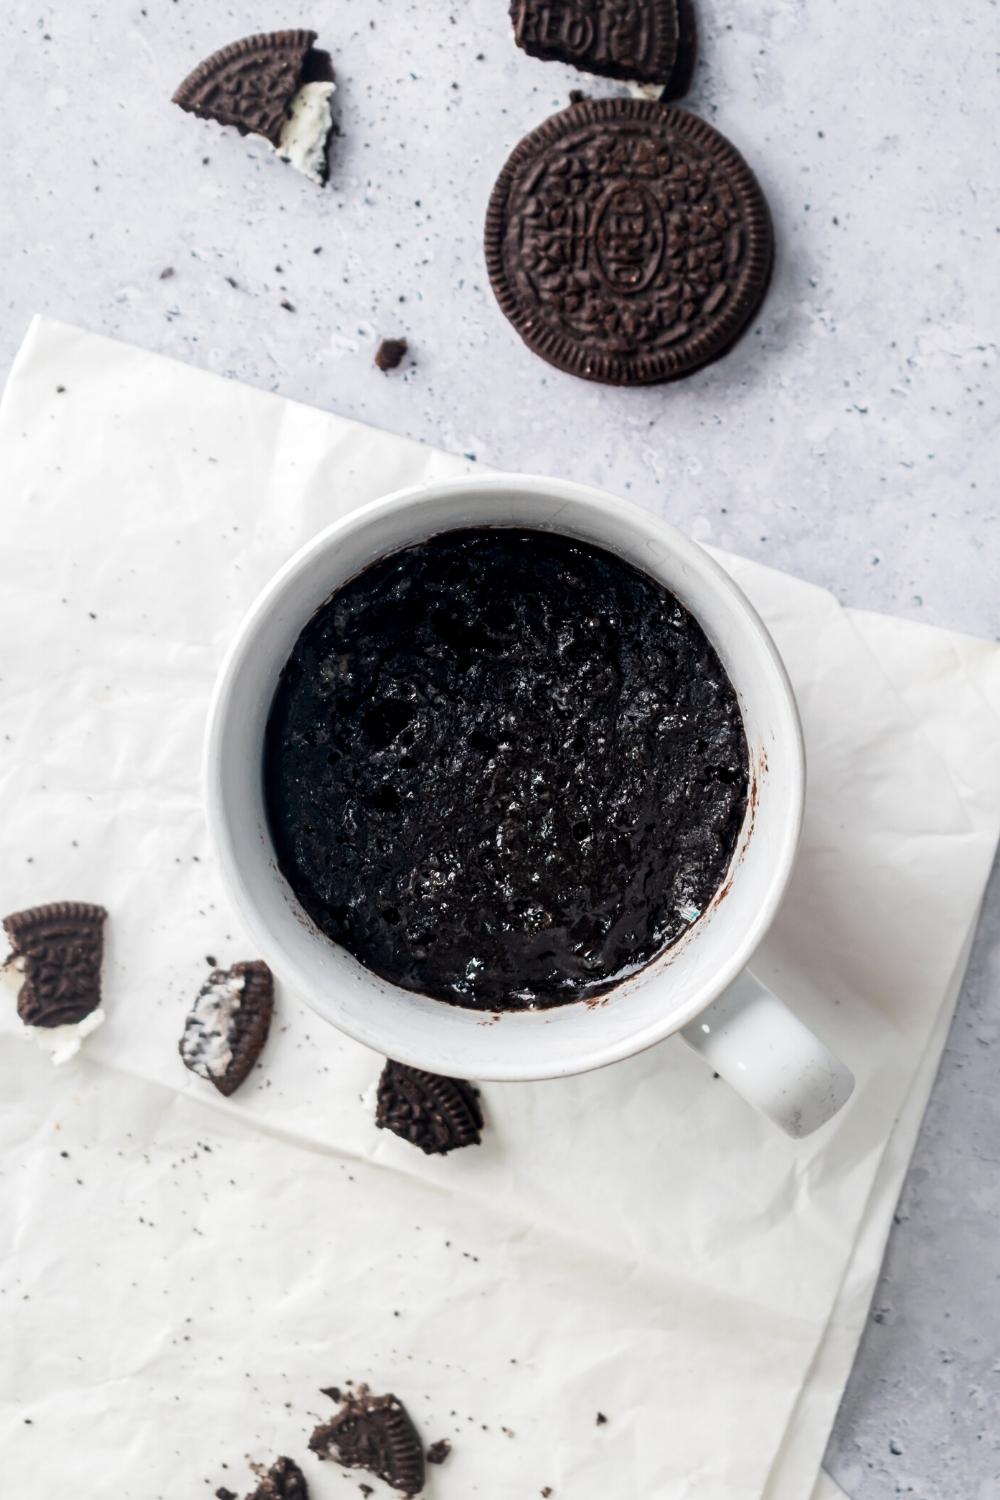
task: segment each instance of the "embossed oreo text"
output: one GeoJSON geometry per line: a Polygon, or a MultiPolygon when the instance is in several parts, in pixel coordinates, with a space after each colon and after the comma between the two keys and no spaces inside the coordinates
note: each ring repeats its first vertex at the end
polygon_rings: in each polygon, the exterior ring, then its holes
{"type": "Polygon", "coordinates": [[[657,77],[665,82],[676,56],[677,24],[674,0],[514,0],[511,9],[517,43],[532,56],[561,59],[595,72],[619,76],[657,77]]]}

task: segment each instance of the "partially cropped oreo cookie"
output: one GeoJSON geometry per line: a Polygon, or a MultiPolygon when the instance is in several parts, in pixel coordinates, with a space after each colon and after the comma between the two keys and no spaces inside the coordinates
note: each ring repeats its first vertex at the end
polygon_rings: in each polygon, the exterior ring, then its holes
{"type": "Polygon", "coordinates": [[[631,99],[587,100],[554,115],[519,143],[499,175],[488,207],[485,242],[488,271],[500,307],[531,349],[554,366],[582,378],[618,385],[639,385],[672,380],[689,374],[725,353],[745,329],[765,296],[773,260],[773,235],[767,203],[754,174],[734,146],[706,122],[678,107],[631,99]]]}
{"type": "Polygon", "coordinates": [[[593,74],[639,82],[667,84],[677,58],[679,35],[677,0],[512,0],[510,11],[517,44],[530,55],[545,60],[562,61],[593,74]]]}
{"type": "Polygon", "coordinates": [[[341,1409],[332,1420],[317,1427],[309,1440],[309,1448],[322,1459],[331,1459],[346,1467],[367,1470],[407,1496],[417,1495],[423,1489],[425,1477],[424,1451],[414,1425],[402,1403],[393,1395],[374,1396],[361,1385],[356,1392],[343,1395],[341,1409]]]}
{"type": "Polygon", "coordinates": [[[409,1067],[388,1059],[379,1080],[375,1123],[379,1129],[387,1129],[429,1154],[445,1154],[455,1149],[480,1143],[483,1117],[477,1092],[471,1084],[409,1067]]]}
{"type": "MultiPolygon", "coordinates": [[[[267,1469],[263,1464],[251,1463],[250,1467],[258,1477],[258,1484],[245,1500],[309,1500],[307,1483],[301,1469],[291,1458],[282,1455],[267,1469]]],[[[236,1493],[223,1485],[214,1491],[216,1500],[238,1500],[236,1493]]]]}
{"type": "Polygon", "coordinates": [[[333,126],[329,100],[335,89],[329,55],[314,48],[316,32],[301,29],[258,34],[241,39],[209,56],[186,77],[173,94],[173,102],[189,113],[266,139],[281,156],[318,183],[325,182],[328,170],[326,148],[333,126]]]}
{"type": "Polygon", "coordinates": [[[197,996],[187,1018],[179,1046],[180,1055],[188,1069],[210,1082],[224,1095],[229,1096],[244,1082],[260,1056],[266,1041],[273,1011],[274,988],[271,971],[263,961],[239,962],[227,970],[214,969],[197,996]]]}
{"type": "Polygon", "coordinates": [[[255,1466],[260,1478],[258,1485],[248,1500],[308,1500],[308,1489],[304,1475],[298,1465],[288,1457],[279,1457],[267,1471],[255,1466]]]}
{"type": "Polygon", "coordinates": [[[101,999],[100,976],[103,953],[103,928],[108,913],[102,906],[73,902],[60,902],[24,910],[4,918],[3,926],[12,946],[9,962],[24,975],[17,1003],[18,1015],[25,1025],[40,1028],[66,1027],[80,1022],[97,1010],[101,999]]]}

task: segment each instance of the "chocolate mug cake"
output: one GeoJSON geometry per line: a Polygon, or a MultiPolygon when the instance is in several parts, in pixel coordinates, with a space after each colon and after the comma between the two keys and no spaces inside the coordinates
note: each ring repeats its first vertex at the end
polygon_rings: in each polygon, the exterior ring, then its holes
{"type": "Polygon", "coordinates": [[[264,739],[264,798],[278,863],[303,908],[323,932],[375,972],[398,986],[464,1007],[494,1011],[550,1007],[600,994],[674,943],[710,904],[733,859],[747,803],[748,751],[737,695],[698,621],[653,578],[606,550],[558,533],[481,527],[448,531],[390,554],[339,588],[305,626],[279,679],[264,739]]]}

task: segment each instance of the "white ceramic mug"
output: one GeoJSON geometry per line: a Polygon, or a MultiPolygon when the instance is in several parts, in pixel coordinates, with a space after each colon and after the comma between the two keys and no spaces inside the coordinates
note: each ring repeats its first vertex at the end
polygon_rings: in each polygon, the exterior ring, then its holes
{"type": "Polygon", "coordinates": [[[478,1080],[535,1080],[567,1075],[613,1063],[678,1033],[743,1096],[793,1136],[804,1136],[832,1118],[854,1087],[850,1072],[746,967],[779,907],[791,870],[800,831],[805,777],[801,732],[791,687],[770,635],[741,591],[703,550],[654,516],[593,489],[547,478],[511,477],[463,478],[401,491],[355,511],[323,531],[280,570],[250,608],[223,663],[211,706],[206,745],[205,790],[209,828],[226,886],[263,959],[325,1019],[379,1053],[423,1069],[478,1080]],[[699,619],[737,691],[750,750],[751,784],[748,809],[730,871],[707,909],[676,944],[596,1003],[578,1002],[547,1010],[504,1013],[495,1019],[390,985],[321,933],[306,916],[276,865],[263,804],[261,745],[277,680],[303,626],[331,593],[375,559],[444,530],[471,525],[516,526],[556,531],[603,546],[662,582],[699,619]]]}

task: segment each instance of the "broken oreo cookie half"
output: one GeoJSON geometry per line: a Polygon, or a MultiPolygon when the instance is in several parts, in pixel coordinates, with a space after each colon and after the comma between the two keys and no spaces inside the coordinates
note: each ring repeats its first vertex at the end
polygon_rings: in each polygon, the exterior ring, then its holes
{"type": "Polygon", "coordinates": [[[387,1059],[379,1080],[375,1123],[379,1129],[387,1129],[429,1154],[446,1154],[452,1150],[480,1143],[483,1118],[477,1090],[469,1083],[413,1068],[387,1059]]]}
{"type": "Polygon", "coordinates": [[[59,902],[23,910],[3,918],[3,926],[12,948],[5,965],[24,975],[17,1001],[18,1016],[57,1063],[74,1055],[84,1037],[102,1023],[100,975],[103,956],[103,928],[108,913],[102,906],[76,902],[59,902]]]}
{"type": "MultiPolygon", "coordinates": [[[[362,1468],[408,1496],[418,1495],[424,1487],[425,1463],[423,1448],[413,1423],[402,1403],[392,1394],[373,1396],[365,1386],[359,1386],[355,1393],[335,1394],[342,1401],[341,1409],[330,1421],[316,1427],[309,1441],[309,1448],[322,1459],[330,1459],[347,1468],[362,1468]]],[[[323,1394],[332,1394],[335,1388],[329,1388],[323,1394]]]]}
{"type": "Polygon", "coordinates": [[[186,1020],[179,1046],[182,1061],[191,1071],[211,1082],[225,1097],[233,1094],[245,1080],[259,1058],[266,1041],[273,1011],[274,988],[271,971],[263,961],[239,962],[227,970],[214,969],[197,996],[186,1020]]]}
{"type": "Polygon", "coordinates": [[[327,146],[333,130],[331,98],[336,88],[329,54],[314,48],[316,32],[300,29],[257,34],[232,43],[204,60],[184,79],[173,95],[173,102],[190,113],[265,139],[277,154],[316,183],[323,186],[328,176],[327,146]]]}
{"type": "Polygon", "coordinates": [[[512,0],[510,11],[517,45],[530,55],[543,60],[561,61],[595,75],[642,83],[667,85],[677,60],[680,32],[677,0],[512,0]]]}

